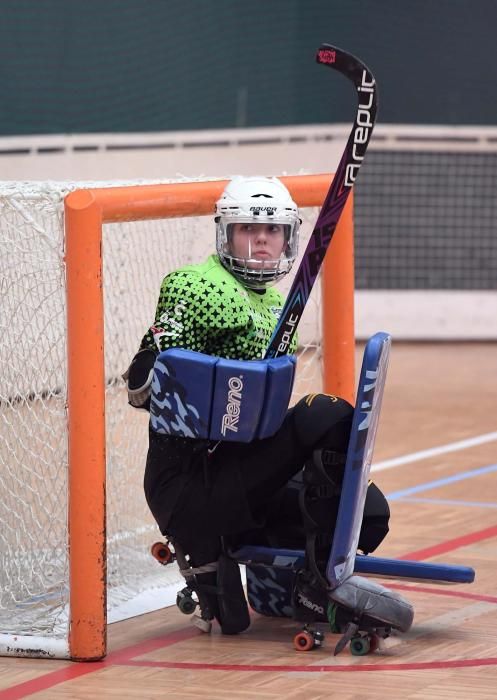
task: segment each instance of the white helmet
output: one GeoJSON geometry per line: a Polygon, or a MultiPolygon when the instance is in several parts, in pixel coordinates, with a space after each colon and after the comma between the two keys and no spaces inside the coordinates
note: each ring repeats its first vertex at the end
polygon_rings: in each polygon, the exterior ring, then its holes
{"type": "Polygon", "coordinates": [[[216,250],[223,265],[248,288],[263,289],[273,284],[289,272],[297,256],[298,246],[298,231],[301,222],[297,205],[292,199],[286,187],[276,178],[238,176],[231,180],[216,204],[216,250]],[[278,259],[261,261],[248,257],[236,257],[231,250],[232,228],[235,223],[265,223],[280,224],[284,226],[285,247],[278,259]]]}

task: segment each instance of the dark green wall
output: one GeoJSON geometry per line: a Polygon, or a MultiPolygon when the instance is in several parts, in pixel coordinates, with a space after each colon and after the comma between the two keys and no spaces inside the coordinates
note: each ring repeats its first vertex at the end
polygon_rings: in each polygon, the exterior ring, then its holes
{"type": "Polygon", "coordinates": [[[75,132],[176,130],[350,121],[353,112],[351,88],[346,81],[314,64],[314,52],[321,41],[332,42],[362,57],[376,75],[380,92],[380,123],[467,124],[497,124],[496,0],[37,0],[0,0],[0,134],[68,133],[75,132]]]}

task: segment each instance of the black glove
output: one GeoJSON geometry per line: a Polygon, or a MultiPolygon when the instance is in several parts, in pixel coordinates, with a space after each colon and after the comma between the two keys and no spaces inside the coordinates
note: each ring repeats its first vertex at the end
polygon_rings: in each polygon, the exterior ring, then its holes
{"type": "Polygon", "coordinates": [[[128,369],[122,376],[127,383],[128,397],[128,403],[135,408],[141,408],[149,410],[150,406],[151,386],[153,374],[153,369],[157,353],[148,347],[139,351],[134,357],[128,369]]]}

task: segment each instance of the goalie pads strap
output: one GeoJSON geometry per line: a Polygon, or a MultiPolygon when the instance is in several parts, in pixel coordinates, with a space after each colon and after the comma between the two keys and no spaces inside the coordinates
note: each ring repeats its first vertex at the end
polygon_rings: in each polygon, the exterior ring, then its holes
{"type": "Polygon", "coordinates": [[[160,353],[154,367],[150,413],[152,429],[158,433],[202,439],[247,442],[268,437],[274,434],[280,426],[286,413],[292,390],[296,362],[293,356],[284,356],[269,360],[241,361],[224,359],[178,348],[173,348],[160,353]]]}

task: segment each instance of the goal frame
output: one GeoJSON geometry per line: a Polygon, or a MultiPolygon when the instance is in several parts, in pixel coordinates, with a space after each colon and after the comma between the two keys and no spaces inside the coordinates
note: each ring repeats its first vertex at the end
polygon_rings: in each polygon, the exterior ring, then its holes
{"type": "MultiPolygon", "coordinates": [[[[104,327],[102,254],[102,225],[108,223],[212,214],[216,202],[227,183],[226,180],[74,190],[65,197],[65,250],[67,303],[68,403],[68,524],[70,600],[68,658],[81,661],[99,660],[105,656],[107,647],[106,572],[106,493],[104,327]]],[[[354,394],[354,294],[352,197],[350,197],[340,220],[322,271],[323,345],[323,390],[327,393],[337,393],[352,402],[354,394]]],[[[300,207],[321,206],[332,179],[330,174],[280,177],[300,207]]]]}

